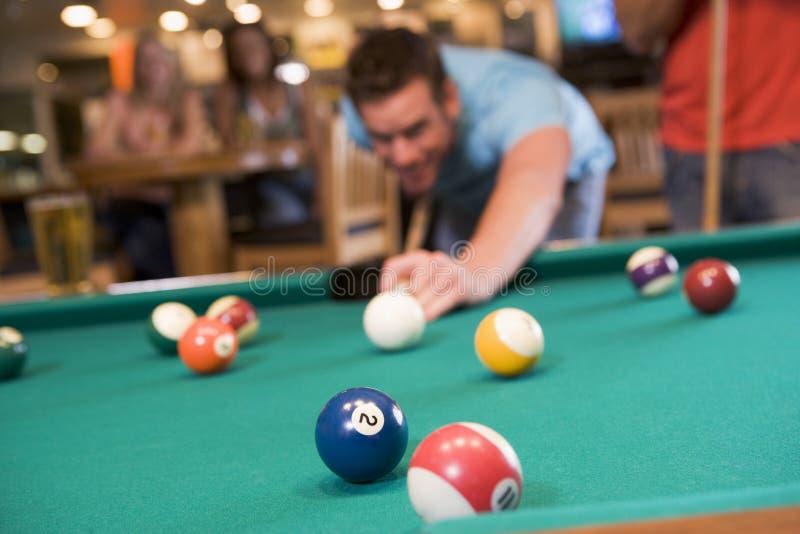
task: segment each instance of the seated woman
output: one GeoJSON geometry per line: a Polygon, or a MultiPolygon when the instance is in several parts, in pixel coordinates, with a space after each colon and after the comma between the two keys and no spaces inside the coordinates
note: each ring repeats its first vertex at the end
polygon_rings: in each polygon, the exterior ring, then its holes
{"type": "MultiPolygon", "coordinates": [[[[310,93],[309,85],[289,85],[278,79],[275,73],[277,59],[271,48],[271,38],[261,24],[235,24],[223,31],[229,79],[219,87],[215,96],[215,115],[217,128],[223,142],[229,145],[241,145],[268,139],[306,138],[310,154],[315,154],[318,144],[310,93]]],[[[233,214],[239,213],[246,219],[258,219],[251,224],[263,229],[303,222],[309,220],[313,177],[309,168],[298,171],[257,176],[242,184],[233,184],[227,188],[229,209],[233,214]],[[257,194],[251,194],[251,188],[256,188],[257,194]]]]}
{"type": "MultiPolygon", "coordinates": [[[[107,97],[105,103],[106,115],[99,125],[87,134],[85,157],[92,160],[115,159],[131,156],[195,153],[206,149],[209,132],[201,97],[198,93],[184,88],[176,54],[162,45],[153,34],[144,34],[139,39],[135,50],[133,88],[127,95],[113,90],[107,97]]],[[[121,244],[133,271],[132,279],[149,279],[175,276],[166,217],[166,206],[170,199],[170,189],[166,186],[128,186],[113,188],[110,192],[111,198],[107,211],[107,217],[116,241],[121,244]]]]}

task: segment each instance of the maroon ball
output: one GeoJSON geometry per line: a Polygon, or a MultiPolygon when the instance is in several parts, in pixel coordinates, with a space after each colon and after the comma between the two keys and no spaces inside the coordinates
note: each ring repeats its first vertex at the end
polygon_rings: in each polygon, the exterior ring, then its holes
{"type": "Polygon", "coordinates": [[[718,313],[728,307],[735,298],[740,281],[740,276],[738,270],[728,262],[713,258],[699,260],[690,265],[684,276],[683,287],[684,294],[690,303],[699,311],[706,314],[718,313]]]}

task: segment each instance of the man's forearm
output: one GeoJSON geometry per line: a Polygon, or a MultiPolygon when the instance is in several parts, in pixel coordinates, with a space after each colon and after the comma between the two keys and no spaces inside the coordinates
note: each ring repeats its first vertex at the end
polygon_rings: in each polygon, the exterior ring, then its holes
{"type": "Polygon", "coordinates": [[[665,41],[677,28],[684,12],[685,0],[615,0],[616,15],[622,30],[625,43],[633,52],[641,54],[650,53],[661,43],[665,41]]]}
{"type": "Polygon", "coordinates": [[[552,194],[540,198],[525,196],[526,188],[516,188],[512,191],[508,191],[516,180],[509,180],[506,184],[497,189],[495,196],[496,202],[488,206],[478,228],[471,241],[473,254],[466,266],[472,271],[479,269],[502,273],[506,282],[515,273],[545,239],[550,228],[561,206],[561,200],[558,195],[552,194]]]}
{"type": "Polygon", "coordinates": [[[567,162],[569,158],[569,142],[565,132],[557,129],[543,134],[547,138],[531,139],[531,147],[519,146],[520,151],[535,156],[506,162],[501,169],[495,187],[471,241],[472,247],[471,255],[464,264],[469,272],[477,273],[488,281],[474,297],[475,300],[492,295],[510,279],[545,239],[553,222],[561,209],[567,162]]]}

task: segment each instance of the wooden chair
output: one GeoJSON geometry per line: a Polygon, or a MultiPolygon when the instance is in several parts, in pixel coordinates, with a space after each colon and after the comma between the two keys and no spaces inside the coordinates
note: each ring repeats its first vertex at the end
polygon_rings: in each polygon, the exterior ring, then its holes
{"type": "Polygon", "coordinates": [[[323,153],[318,155],[320,174],[317,185],[317,203],[320,214],[320,235],[316,241],[281,244],[257,243],[233,243],[233,262],[235,270],[247,270],[270,265],[278,269],[314,266],[340,266],[353,265],[399,252],[400,229],[399,192],[395,175],[389,171],[376,155],[359,147],[348,137],[344,120],[338,115],[324,121],[322,138],[323,153]]]}
{"type": "Polygon", "coordinates": [[[671,216],[664,192],[664,166],[661,146],[658,136],[658,91],[655,87],[590,94],[589,100],[602,124],[612,139],[616,150],[617,162],[608,177],[605,208],[602,223],[602,234],[606,236],[639,235],[655,229],[666,229],[670,226],[671,216]]]}

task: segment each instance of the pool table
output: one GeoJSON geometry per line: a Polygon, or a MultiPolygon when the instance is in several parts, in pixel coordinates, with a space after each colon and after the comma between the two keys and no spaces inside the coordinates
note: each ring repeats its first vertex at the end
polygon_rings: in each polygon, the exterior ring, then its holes
{"type": "Polygon", "coordinates": [[[579,529],[574,532],[799,532],[800,516],[800,225],[741,228],[712,235],[685,235],[540,252],[529,265],[537,274],[489,303],[457,311],[429,325],[419,346],[399,353],[382,353],[370,345],[360,325],[365,301],[339,298],[340,287],[323,271],[288,277],[271,286],[257,271],[249,282],[124,295],[70,298],[0,307],[0,324],[22,329],[31,351],[22,377],[0,383],[0,530],[8,532],[65,531],[149,531],[392,532],[471,533],[579,529]],[[524,470],[524,490],[518,511],[422,525],[406,494],[405,475],[413,448],[435,428],[454,421],[476,421],[496,429],[515,447],[524,470]],[[375,483],[350,485],[327,470],[315,452],[314,431],[318,411],[333,394],[353,386],[373,386],[390,394],[402,407],[409,425],[410,444],[399,467],[375,483]],[[200,312],[221,294],[244,295],[256,304],[262,325],[256,343],[243,348],[228,372],[208,377],[195,376],[175,357],[159,355],[148,343],[144,326],[151,308],[164,301],[180,300],[200,312]],[[668,247],[684,268],[694,259],[711,255],[731,260],[741,271],[740,293],[730,309],[715,316],[698,315],[676,290],[654,300],[637,297],[623,270],[629,254],[646,243],[668,247]],[[547,341],[543,358],[531,374],[503,380],[488,373],[474,356],[473,333],[483,315],[506,305],[526,309],[540,321],[547,341]]]}

